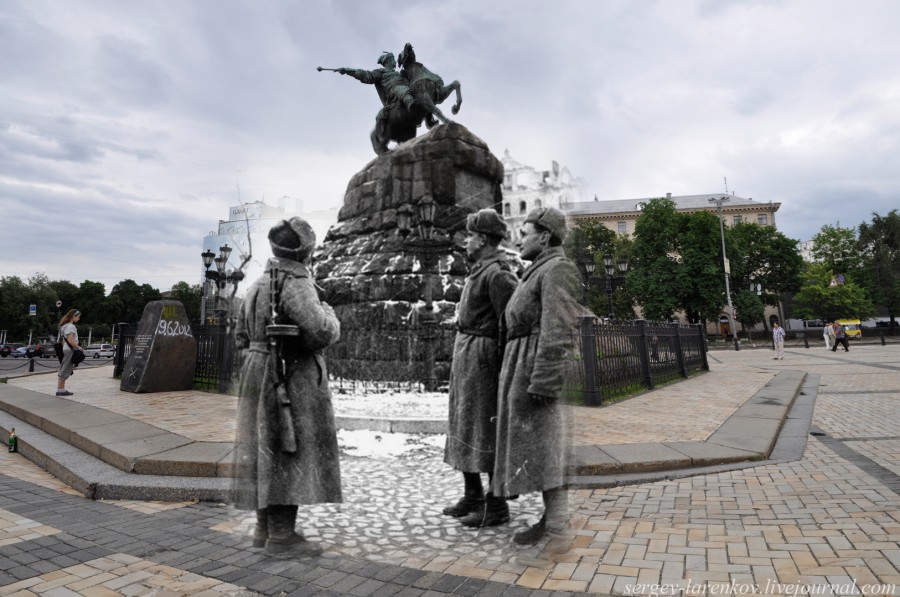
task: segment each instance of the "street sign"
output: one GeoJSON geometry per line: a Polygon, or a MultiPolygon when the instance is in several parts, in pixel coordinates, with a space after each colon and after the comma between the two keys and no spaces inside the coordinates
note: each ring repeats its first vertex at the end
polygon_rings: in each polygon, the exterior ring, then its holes
{"type": "Polygon", "coordinates": [[[29,307],[29,316],[36,316],[36,310],[37,312],[36,306],[35,304],[31,304],[29,307]]]}

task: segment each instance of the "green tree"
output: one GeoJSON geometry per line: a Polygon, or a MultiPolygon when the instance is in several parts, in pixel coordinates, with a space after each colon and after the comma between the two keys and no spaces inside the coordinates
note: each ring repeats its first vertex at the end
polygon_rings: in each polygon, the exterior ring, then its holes
{"type": "Polygon", "coordinates": [[[857,247],[857,233],[855,228],[842,228],[839,223],[835,226],[825,224],[813,238],[812,254],[815,260],[823,264],[837,275],[844,275],[845,279],[856,282],[858,281],[863,269],[863,258],[857,247]]]}
{"type": "Polygon", "coordinates": [[[171,290],[173,298],[179,301],[184,305],[185,311],[189,321],[193,322],[200,320],[200,308],[202,297],[202,291],[199,284],[191,286],[187,282],[181,281],[172,286],[171,290]]]}
{"type": "Polygon", "coordinates": [[[737,292],[733,298],[733,305],[737,313],[737,319],[742,325],[744,329],[752,327],[765,320],[765,305],[761,297],[747,289],[744,289],[737,292]]]}
{"type": "Polygon", "coordinates": [[[677,249],[680,256],[680,266],[677,273],[679,307],[687,314],[690,321],[701,321],[716,320],[725,302],[724,273],[722,269],[721,240],[720,226],[718,216],[709,212],[701,211],[679,215],[679,227],[677,239],[677,249]]]}
{"type": "Polygon", "coordinates": [[[78,289],[77,300],[77,304],[83,315],[82,322],[91,324],[112,323],[105,318],[104,304],[106,297],[105,287],[102,283],[86,280],[81,283],[78,289]]]}
{"type": "MultiPolygon", "coordinates": [[[[145,305],[151,301],[160,300],[161,296],[159,291],[148,284],[139,285],[133,280],[127,279],[115,285],[110,293],[110,297],[114,296],[119,299],[121,306],[115,314],[115,321],[134,323],[140,321],[145,305]]],[[[106,307],[111,307],[117,303],[108,302],[106,307]]]]}
{"type": "Polygon", "coordinates": [[[58,309],[59,313],[59,317],[57,317],[57,322],[68,309],[79,307],[78,300],[78,287],[70,281],[64,280],[54,280],[49,283],[56,293],[58,300],[62,302],[62,306],[58,309]]]}
{"type": "Polygon", "coordinates": [[[777,307],[785,293],[799,291],[801,284],[801,277],[803,269],[803,261],[798,249],[798,241],[789,238],[771,226],[762,226],[755,223],[742,223],[726,230],[726,237],[730,242],[729,252],[731,265],[732,292],[749,289],[752,283],[755,291],[758,284],[762,289],[761,299],[764,304],[777,307]]]}
{"type": "Polygon", "coordinates": [[[661,320],[669,319],[679,307],[678,252],[677,236],[679,227],[679,215],[672,200],[664,198],[657,198],[646,203],[635,224],[635,231],[627,282],[627,286],[648,319],[661,320]]]}
{"type": "Polygon", "coordinates": [[[577,266],[582,277],[582,284],[583,294],[578,298],[595,314],[608,314],[608,299],[605,289],[605,285],[600,285],[600,280],[604,271],[603,255],[607,254],[616,255],[616,233],[599,223],[591,221],[578,221],[573,229],[568,233],[563,247],[566,253],[577,266]],[[594,265],[593,283],[588,276],[587,262],[594,265]]]}
{"type": "Polygon", "coordinates": [[[810,319],[821,319],[828,320],[857,318],[862,319],[869,317],[875,313],[874,306],[865,289],[851,282],[832,285],[835,273],[829,267],[821,263],[810,264],[803,276],[803,284],[801,289],[794,297],[794,314],[798,317],[810,319]]]}
{"type": "Polygon", "coordinates": [[[26,311],[29,331],[33,332],[33,336],[54,335],[57,329],[56,310],[55,304],[57,300],[57,295],[46,275],[42,273],[37,273],[27,281],[27,304],[36,306],[36,316],[28,316],[26,311]]]}
{"type": "Polygon", "coordinates": [[[866,285],[877,304],[885,306],[892,322],[900,311],[900,214],[895,208],[884,217],[874,212],[871,224],[863,222],[859,227],[859,248],[871,265],[866,285]]]}
{"type": "Polygon", "coordinates": [[[6,330],[8,341],[18,341],[27,337],[28,323],[27,311],[28,307],[28,287],[18,276],[5,276],[0,278],[0,330],[6,330]]]}

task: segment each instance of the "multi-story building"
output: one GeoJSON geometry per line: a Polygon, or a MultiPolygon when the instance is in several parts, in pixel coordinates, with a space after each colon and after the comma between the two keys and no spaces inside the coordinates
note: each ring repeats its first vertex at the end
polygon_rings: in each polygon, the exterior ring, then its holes
{"type": "Polygon", "coordinates": [[[559,208],[563,205],[582,202],[586,196],[585,183],[582,179],[574,177],[568,169],[552,161],[550,170],[539,170],[515,161],[506,149],[502,161],[504,169],[504,179],[502,185],[503,202],[502,209],[504,217],[511,230],[517,237],[527,214],[534,208],[549,206],[559,208]]]}
{"type": "MultiPolygon", "coordinates": [[[[244,280],[238,286],[236,295],[241,297],[250,284],[264,273],[266,263],[272,254],[268,238],[268,231],[282,219],[301,216],[308,221],[316,233],[318,243],[322,241],[329,226],[336,221],[337,208],[304,214],[302,200],[283,196],[274,206],[259,201],[231,207],[228,219],[219,221],[217,230],[209,232],[202,240],[202,252],[209,251],[218,256],[222,247],[228,245],[232,250],[225,266],[226,271],[239,269],[246,255],[251,258],[243,268],[244,280]]],[[[206,269],[201,266],[201,284],[204,299],[201,311],[204,316],[221,306],[217,299],[216,287],[214,282],[205,278],[206,269]]],[[[214,264],[210,269],[216,269],[214,264]]]]}
{"type": "MultiPolygon", "coordinates": [[[[776,226],[775,215],[782,204],[775,202],[761,202],[733,195],[711,194],[674,196],[666,192],[666,197],[674,202],[678,211],[685,212],[706,211],[717,212],[717,206],[711,199],[727,197],[728,201],[722,203],[722,216],[727,226],[743,222],[753,222],[762,225],[776,226]]],[[[621,234],[633,234],[635,223],[645,204],[653,198],[614,200],[599,200],[595,197],[593,201],[565,204],[560,207],[573,223],[579,220],[587,220],[600,222],[610,229],[621,234]]]]}

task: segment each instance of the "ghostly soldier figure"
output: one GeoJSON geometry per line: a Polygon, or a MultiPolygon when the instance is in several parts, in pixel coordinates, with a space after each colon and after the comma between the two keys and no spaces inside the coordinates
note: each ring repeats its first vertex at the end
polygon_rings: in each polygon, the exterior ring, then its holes
{"type": "Polygon", "coordinates": [[[531,261],[506,307],[505,316],[507,335],[499,383],[497,445],[492,490],[498,497],[541,491],[545,510],[539,522],[528,529],[514,535],[514,542],[521,544],[534,544],[549,531],[562,530],[566,516],[566,496],[564,485],[565,426],[559,402],[565,387],[566,370],[572,347],[572,335],[580,309],[574,299],[577,271],[574,265],[565,255],[561,246],[566,234],[565,216],[558,209],[545,207],[532,210],[526,218],[522,238],[518,241],[522,259],[531,261]]]}
{"type": "Polygon", "coordinates": [[[457,314],[458,330],[455,341],[450,377],[448,433],[444,461],[463,473],[465,493],[457,503],[444,509],[444,514],[460,518],[463,525],[477,527],[500,525],[509,521],[509,510],[505,499],[489,493],[485,496],[481,479],[481,472],[493,476],[496,437],[497,387],[502,355],[501,333],[503,313],[516,285],[516,278],[498,245],[507,235],[507,225],[494,209],[483,209],[467,217],[466,254],[473,265],[462,292],[457,314]]]}
{"type": "Polygon", "coordinates": [[[315,234],[305,220],[296,217],[273,226],[268,235],[274,257],[267,263],[267,272],[254,283],[246,295],[238,324],[238,342],[246,351],[241,373],[237,426],[237,475],[235,486],[237,508],[256,510],[257,522],[252,542],[255,547],[264,547],[267,556],[318,555],[322,549],[308,542],[295,528],[299,504],[342,501],[336,430],[325,362],[321,350],[339,339],[339,323],[331,307],[319,300],[309,265],[309,259],[315,245],[315,234]]]}

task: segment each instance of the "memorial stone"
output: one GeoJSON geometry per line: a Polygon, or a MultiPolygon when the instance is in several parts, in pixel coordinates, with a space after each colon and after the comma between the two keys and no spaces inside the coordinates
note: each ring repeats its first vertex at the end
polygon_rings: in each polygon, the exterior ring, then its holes
{"type": "Polygon", "coordinates": [[[122,374],[120,388],[123,392],[143,393],[188,390],[192,388],[197,356],[197,344],[183,306],[180,301],[162,300],[148,303],[145,308],[129,355],[122,374]]]}

